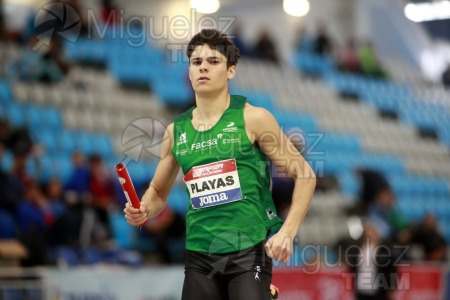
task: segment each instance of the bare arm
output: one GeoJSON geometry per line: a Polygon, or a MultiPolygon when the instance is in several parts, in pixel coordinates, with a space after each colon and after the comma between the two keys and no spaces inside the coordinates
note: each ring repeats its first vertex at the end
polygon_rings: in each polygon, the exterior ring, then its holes
{"type": "Polygon", "coordinates": [[[161,159],[156,169],[154,176],[141,200],[141,205],[140,209],[136,209],[127,203],[124,210],[127,221],[132,225],[137,226],[143,223],[148,218],[154,218],[162,211],[167,203],[168,197],[180,168],[172,153],[173,141],[173,124],[170,124],[166,130],[161,147],[161,159]]]}
{"type": "Polygon", "coordinates": [[[295,185],[292,198],[292,202],[290,210],[284,223],[279,232],[270,239],[266,245],[266,250],[269,256],[280,261],[287,261],[292,253],[292,244],[293,238],[297,235],[298,229],[306,214],[315,188],[316,178],[312,169],[292,143],[281,130],[276,120],[269,112],[261,108],[250,106],[245,107],[244,114],[246,123],[247,131],[252,140],[258,142],[261,148],[271,161],[276,164],[279,169],[295,180],[295,185]]]}

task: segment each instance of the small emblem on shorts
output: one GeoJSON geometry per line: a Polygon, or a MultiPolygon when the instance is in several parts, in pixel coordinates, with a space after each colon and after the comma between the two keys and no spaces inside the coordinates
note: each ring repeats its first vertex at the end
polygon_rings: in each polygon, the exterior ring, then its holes
{"type": "Polygon", "coordinates": [[[260,281],[259,274],[261,271],[261,270],[260,266],[256,266],[255,268],[256,272],[254,272],[255,276],[255,280],[256,280],[260,281]]]}
{"type": "Polygon", "coordinates": [[[266,211],[268,218],[271,220],[276,217],[276,214],[269,208],[267,208],[266,211]]]}

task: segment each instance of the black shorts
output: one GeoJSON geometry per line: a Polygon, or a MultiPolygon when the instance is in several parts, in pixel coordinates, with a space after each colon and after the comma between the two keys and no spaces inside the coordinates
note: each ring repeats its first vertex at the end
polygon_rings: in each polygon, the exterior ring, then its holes
{"type": "Polygon", "coordinates": [[[182,295],[182,300],[266,300],[271,300],[270,286],[272,274],[272,259],[268,257],[264,249],[264,241],[250,248],[240,251],[223,254],[212,254],[187,250],[186,254],[185,271],[185,277],[182,295]]]}

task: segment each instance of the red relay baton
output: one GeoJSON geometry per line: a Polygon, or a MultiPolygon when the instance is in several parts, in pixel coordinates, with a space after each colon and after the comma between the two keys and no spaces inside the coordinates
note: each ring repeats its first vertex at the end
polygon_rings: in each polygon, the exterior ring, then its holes
{"type": "MultiPolygon", "coordinates": [[[[115,165],[115,169],[126,198],[128,202],[129,203],[135,208],[139,209],[140,207],[140,202],[133,184],[125,164],[123,163],[119,163],[115,165]]],[[[147,222],[145,221],[141,226],[145,224],[147,222]]]]}

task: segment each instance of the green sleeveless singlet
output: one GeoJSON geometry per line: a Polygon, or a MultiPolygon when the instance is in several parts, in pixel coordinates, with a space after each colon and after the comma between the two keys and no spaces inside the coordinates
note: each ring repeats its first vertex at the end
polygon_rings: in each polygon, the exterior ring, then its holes
{"type": "Polygon", "coordinates": [[[270,191],[270,177],[267,158],[260,149],[251,143],[245,130],[243,109],[247,99],[243,96],[232,95],[230,105],[213,127],[203,131],[197,131],[191,123],[193,107],[175,118],[174,125],[174,146],[172,150],[174,156],[182,169],[190,202],[189,210],[187,214],[186,243],[186,250],[213,253],[227,253],[242,250],[253,246],[265,239],[269,234],[279,229],[282,224],[281,219],[277,216],[270,191]]]}

